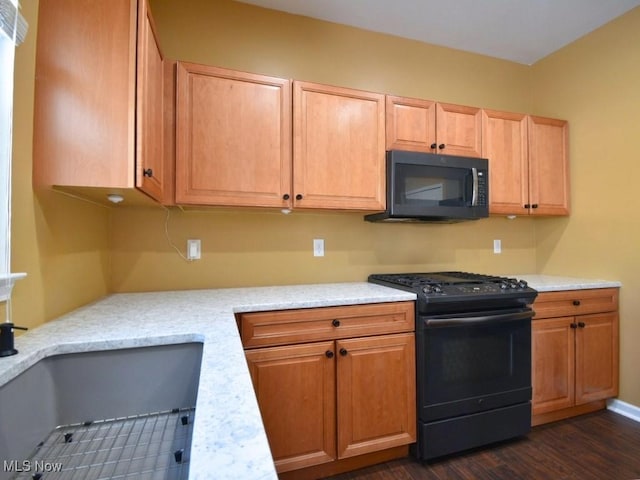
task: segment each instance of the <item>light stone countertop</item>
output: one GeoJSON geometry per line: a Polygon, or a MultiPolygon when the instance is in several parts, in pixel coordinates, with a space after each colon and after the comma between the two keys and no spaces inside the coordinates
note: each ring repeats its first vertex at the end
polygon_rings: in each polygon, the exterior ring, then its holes
{"type": "MultiPolygon", "coordinates": [[[[43,358],[59,354],[193,342],[204,343],[190,460],[190,479],[277,479],[234,316],[236,312],[259,311],[415,300],[415,294],[363,282],[305,285],[122,294],[115,294],[49,322],[16,338],[15,345],[20,354],[0,359],[0,387],[43,358]]],[[[522,274],[509,276],[525,280],[539,292],[562,290],[621,287],[620,282],[555,276],[522,274]]]]}
{"type": "Polygon", "coordinates": [[[526,280],[530,287],[540,292],[588,289],[611,288],[622,287],[621,282],[617,281],[602,280],[560,276],[531,274],[524,274],[520,275],[510,275],[511,277],[526,280]]]}
{"type": "Polygon", "coordinates": [[[277,480],[276,474],[246,362],[235,318],[234,312],[260,311],[415,300],[415,294],[363,282],[347,283],[183,291],[121,294],[115,294],[49,322],[16,338],[17,355],[0,358],[0,387],[43,358],[59,354],[193,342],[204,343],[190,458],[190,479],[277,480]]]}

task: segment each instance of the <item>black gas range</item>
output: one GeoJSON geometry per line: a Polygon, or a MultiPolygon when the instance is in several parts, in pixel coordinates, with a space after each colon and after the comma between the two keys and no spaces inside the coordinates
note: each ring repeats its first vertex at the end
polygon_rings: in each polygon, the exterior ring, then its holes
{"type": "Polygon", "coordinates": [[[417,293],[417,313],[457,311],[461,308],[467,311],[513,306],[517,307],[531,304],[537,295],[537,291],[529,287],[526,281],[507,277],[455,271],[448,272],[381,274],[373,274],[368,277],[369,282],[417,293]]]}
{"type": "Polygon", "coordinates": [[[433,272],[428,273],[376,274],[369,276],[369,282],[416,293],[416,398],[418,436],[414,452],[419,459],[426,460],[524,435],[531,430],[531,320],[534,314],[530,306],[538,294],[525,281],[504,277],[461,272],[433,272]]]}

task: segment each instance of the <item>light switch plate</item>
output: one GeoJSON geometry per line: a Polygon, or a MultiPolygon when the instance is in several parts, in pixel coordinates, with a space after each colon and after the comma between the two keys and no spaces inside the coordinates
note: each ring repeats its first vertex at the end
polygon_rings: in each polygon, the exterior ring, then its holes
{"type": "Polygon", "coordinates": [[[187,260],[197,260],[201,258],[201,239],[187,239],[187,260]]]}
{"type": "Polygon", "coordinates": [[[324,239],[314,239],[313,242],[313,253],[315,257],[323,257],[324,255],[324,239]]]}

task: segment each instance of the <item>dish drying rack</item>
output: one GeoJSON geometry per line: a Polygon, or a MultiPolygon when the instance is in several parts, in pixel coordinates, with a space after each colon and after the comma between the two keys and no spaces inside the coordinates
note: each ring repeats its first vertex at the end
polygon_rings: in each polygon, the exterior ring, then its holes
{"type": "Polygon", "coordinates": [[[28,460],[15,465],[15,480],[105,480],[109,479],[172,480],[186,480],[189,472],[188,459],[190,451],[195,408],[177,408],[168,411],[87,422],[56,427],[36,448],[28,460]]]}

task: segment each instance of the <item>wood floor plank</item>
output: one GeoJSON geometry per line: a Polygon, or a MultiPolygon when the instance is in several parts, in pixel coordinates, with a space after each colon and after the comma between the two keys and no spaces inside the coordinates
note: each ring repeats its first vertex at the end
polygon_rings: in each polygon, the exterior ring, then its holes
{"type": "Polygon", "coordinates": [[[625,480],[640,479],[640,423],[607,410],[604,410],[536,427],[526,437],[447,457],[423,464],[412,458],[399,459],[364,469],[335,476],[327,480],[537,480],[545,479],[564,480],[625,480]]]}

